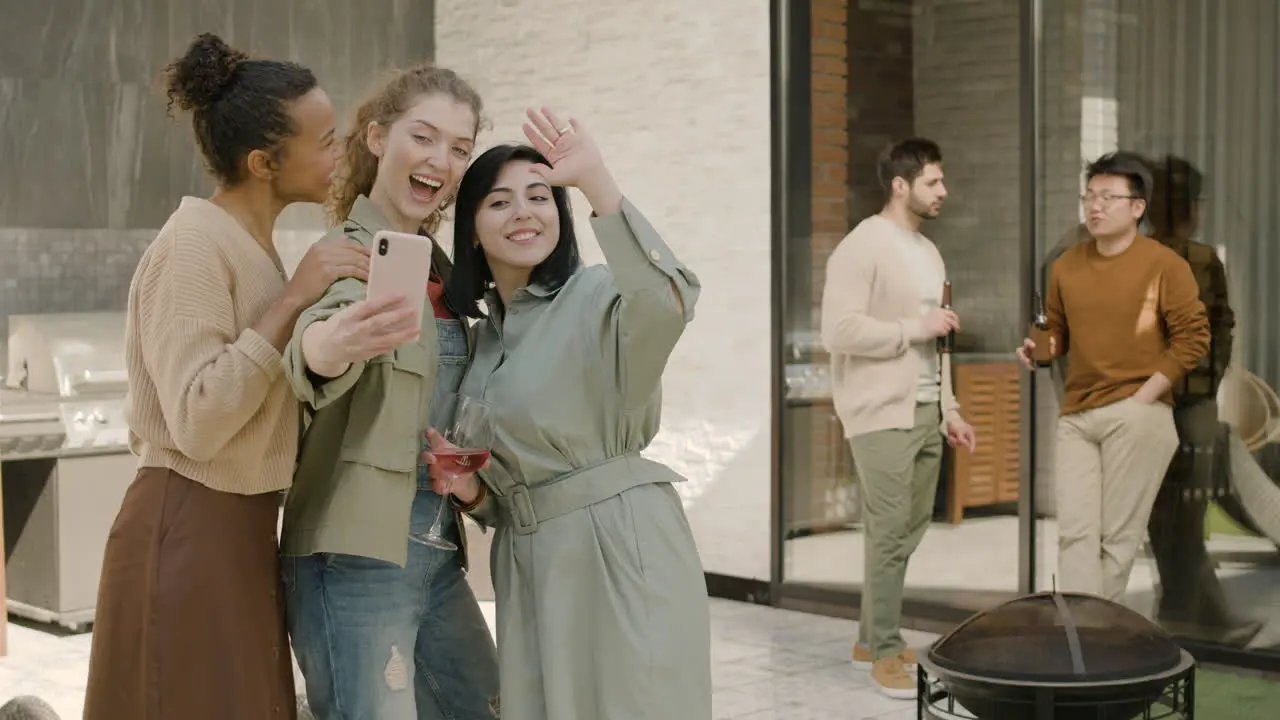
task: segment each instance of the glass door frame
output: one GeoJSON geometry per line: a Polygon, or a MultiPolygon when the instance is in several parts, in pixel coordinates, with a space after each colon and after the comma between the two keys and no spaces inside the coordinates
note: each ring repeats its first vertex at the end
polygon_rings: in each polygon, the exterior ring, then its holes
{"type": "MultiPolygon", "coordinates": [[[[807,0],[770,0],[771,59],[772,231],[771,264],[771,431],[770,603],[781,607],[840,616],[855,616],[861,593],[792,583],[785,580],[783,543],[785,446],[782,427],[785,408],[785,339],[787,311],[788,244],[811,241],[812,225],[809,211],[811,195],[810,4],[807,0]]],[[[1036,285],[1037,216],[1035,212],[1040,168],[1038,106],[1040,39],[1040,0],[1024,2],[1020,21],[1021,57],[1031,59],[1020,68],[1020,163],[1024,179],[1019,220],[1025,241],[1020,248],[1020,297],[1031,298],[1036,285]]],[[[1029,374],[1022,375],[1020,433],[1019,560],[1017,593],[1033,592],[1036,571],[1035,492],[1035,383],[1029,374]]],[[[950,605],[907,600],[903,614],[916,629],[948,629],[972,613],[950,605]]]]}
{"type": "MultiPolygon", "coordinates": [[[[785,323],[787,315],[787,250],[789,242],[809,242],[813,230],[809,211],[811,195],[810,8],[809,0],[770,0],[771,66],[771,158],[773,182],[771,192],[771,460],[770,465],[771,487],[769,604],[780,607],[835,616],[856,617],[861,593],[790,583],[785,580],[783,543],[785,446],[782,426],[785,407],[785,323]]],[[[1026,239],[1019,247],[1020,295],[1029,300],[1042,281],[1039,249],[1045,245],[1040,219],[1044,166],[1042,121],[1043,17],[1044,0],[1024,0],[1019,21],[1020,51],[1019,85],[1021,198],[1019,207],[1021,235],[1026,239]]],[[[1025,594],[1049,588],[1038,587],[1037,508],[1037,391],[1053,392],[1051,383],[1040,389],[1036,377],[1023,372],[1020,382],[1020,490],[1018,508],[1019,567],[1017,592],[1025,594]]],[[[1200,662],[1280,673],[1280,655],[1180,639],[1180,643],[1200,662]]],[[[904,604],[904,624],[926,631],[946,632],[972,613],[950,605],[907,600],[904,604]]]]}

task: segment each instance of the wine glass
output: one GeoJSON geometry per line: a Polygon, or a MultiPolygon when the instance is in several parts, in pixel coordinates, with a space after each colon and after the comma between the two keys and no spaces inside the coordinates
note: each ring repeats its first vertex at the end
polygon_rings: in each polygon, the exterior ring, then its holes
{"type": "MultiPolygon", "coordinates": [[[[471,473],[482,467],[489,456],[493,438],[492,421],[492,407],[482,400],[456,393],[451,393],[439,399],[446,407],[433,409],[433,415],[450,419],[444,428],[437,428],[447,445],[431,449],[437,468],[450,475],[471,473]]],[[[439,506],[434,522],[426,534],[418,535],[410,534],[410,539],[435,548],[452,551],[458,550],[458,546],[443,536],[442,525],[449,499],[447,488],[439,506]]]]}

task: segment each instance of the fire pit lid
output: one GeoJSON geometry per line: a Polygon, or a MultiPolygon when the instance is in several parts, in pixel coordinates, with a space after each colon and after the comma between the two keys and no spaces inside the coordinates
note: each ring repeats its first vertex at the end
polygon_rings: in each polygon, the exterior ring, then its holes
{"type": "Polygon", "coordinates": [[[1022,597],[971,618],[931,646],[928,658],[942,670],[999,680],[1033,683],[1093,683],[1138,678],[1167,672],[1177,667],[1181,659],[1180,647],[1162,629],[1139,614],[1123,606],[1092,595],[1069,593],[1041,593],[1022,597]]]}

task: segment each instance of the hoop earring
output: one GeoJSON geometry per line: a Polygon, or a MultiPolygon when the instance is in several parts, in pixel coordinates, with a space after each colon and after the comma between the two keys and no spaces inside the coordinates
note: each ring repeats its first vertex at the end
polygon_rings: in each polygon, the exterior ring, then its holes
{"type": "Polygon", "coordinates": [[[452,196],[447,196],[438,208],[430,214],[424,222],[424,226],[433,226],[437,228],[446,220],[445,213],[455,198],[452,196]]]}

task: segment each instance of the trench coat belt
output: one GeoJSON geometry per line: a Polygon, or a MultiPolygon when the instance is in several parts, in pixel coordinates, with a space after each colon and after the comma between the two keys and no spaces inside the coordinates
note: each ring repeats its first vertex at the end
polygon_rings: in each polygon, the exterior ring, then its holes
{"type": "Polygon", "coordinates": [[[537,531],[539,523],[603,501],[637,486],[683,479],[664,465],[644,458],[637,453],[617,456],[570,472],[543,484],[531,487],[517,483],[505,493],[495,497],[499,507],[512,520],[511,528],[518,535],[527,535],[537,531]]]}

